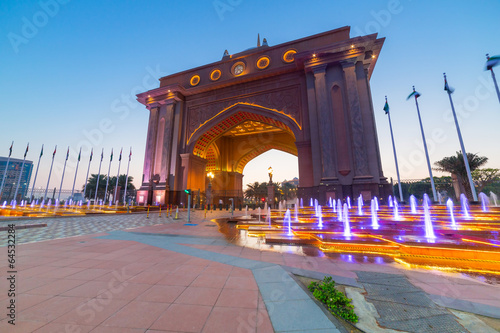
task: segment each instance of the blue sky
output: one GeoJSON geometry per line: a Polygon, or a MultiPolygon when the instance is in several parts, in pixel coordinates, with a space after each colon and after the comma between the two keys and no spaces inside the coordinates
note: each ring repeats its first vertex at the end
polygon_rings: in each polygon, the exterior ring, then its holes
{"type": "MultiPolygon", "coordinates": [[[[110,149],[114,148],[116,156],[123,145],[126,156],[131,146],[133,153],[130,169],[136,186],[140,185],[149,112],[135,100],[135,94],[158,86],[159,77],[220,60],[225,49],[232,54],[256,45],[257,32],[273,45],[348,25],[352,37],[376,32],[386,40],[371,79],[371,86],[384,173],[389,177],[396,177],[387,118],[382,110],[385,94],[389,99],[402,179],[427,177],[427,173],[414,101],[405,101],[413,84],[422,95],[419,101],[432,163],[460,149],[447,95],[443,90],[443,72],[447,72],[449,82],[456,90],[453,96],[467,151],[489,157],[488,167],[500,168],[498,125],[500,121],[500,105],[493,88],[490,74],[484,71],[485,53],[500,54],[499,19],[500,1],[355,1],[315,1],[313,6],[303,1],[260,1],[238,0],[200,1],[86,1],[71,0],[19,1],[7,0],[0,3],[0,51],[2,62],[0,74],[1,105],[0,155],[7,156],[11,140],[15,140],[13,156],[22,158],[27,142],[31,144],[28,158],[36,162],[42,142],[45,146],[36,187],[46,184],[52,151],[57,143],[56,167],[49,187],[58,187],[67,146],[72,148],[63,188],[71,188],[78,149],[83,146],[77,186],[83,185],[90,146],[94,147],[94,157],[104,148],[105,153],[102,173],[107,171],[110,149]]],[[[249,163],[244,172],[244,183],[266,180],[268,166],[273,165],[275,181],[297,177],[297,158],[284,153],[268,152],[249,163]]],[[[98,158],[94,158],[90,173],[97,173],[98,158]]],[[[118,164],[115,158],[110,173],[116,175],[118,164]]],[[[125,173],[126,164],[122,162],[121,173],[125,173]]]]}

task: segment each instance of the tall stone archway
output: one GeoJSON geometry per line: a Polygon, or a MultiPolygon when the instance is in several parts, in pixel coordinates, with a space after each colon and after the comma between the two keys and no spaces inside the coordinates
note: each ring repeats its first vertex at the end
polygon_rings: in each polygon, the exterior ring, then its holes
{"type": "Polygon", "coordinates": [[[262,45],[234,55],[225,52],[221,61],[160,78],[160,87],[138,95],[138,100],[146,106],[150,112],[142,185],[138,193],[138,202],[184,203],[183,189],[203,193],[208,185],[207,172],[211,171],[216,175],[212,185],[222,198],[242,199],[242,172],[245,165],[252,159],[270,149],[277,149],[296,155],[299,163],[299,196],[306,198],[313,197],[324,203],[329,197],[338,198],[363,194],[365,198],[389,194],[389,186],[382,172],[372,105],[369,80],[384,41],[375,35],[349,38],[349,26],[331,31],[275,46],[262,45]]]}

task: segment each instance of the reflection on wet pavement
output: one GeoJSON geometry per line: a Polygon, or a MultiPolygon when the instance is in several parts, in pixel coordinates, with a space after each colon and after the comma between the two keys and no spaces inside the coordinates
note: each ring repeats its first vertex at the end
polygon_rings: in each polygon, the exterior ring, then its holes
{"type": "MultiPolygon", "coordinates": [[[[295,245],[285,244],[267,244],[264,236],[250,237],[247,230],[242,228],[237,228],[238,221],[243,221],[248,222],[253,220],[246,219],[242,220],[234,219],[215,219],[214,222],[217,223],[219,231],[228,242],[236,245],[259,250],[300,255],[312,257],[325,257],[346,263],[355,264],[366,264],[387,265],[391,266],[396,265],[403,266],[408,269],[412,269],[411,265],[404,265],[388,255],[367,253],[346,252],[324,252],[316,246],[300,244],[295,245]]],[[[500,275],[476,272],[462,272],[458,270],[447,269],[447,272],[454,273],[493,285],[500,284],[500,275]]]]}

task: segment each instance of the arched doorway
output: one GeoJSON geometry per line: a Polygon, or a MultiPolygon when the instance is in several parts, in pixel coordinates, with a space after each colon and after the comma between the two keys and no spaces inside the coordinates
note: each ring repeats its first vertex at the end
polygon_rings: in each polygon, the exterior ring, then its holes
{"type": "Polygon", "coordinates": [[[219,204],[227,205],[233,202],[238,207],[243,203],[243,170],[248,162],[254,158],[272,149],[283,151],[298,156],[295,133],[301,130],[297,123],[290,117],[285,114],[256,105],[250,106],[238,103],[213,117],[200,126],[189,138],[187,147],[188,153],[182,155],[182,162],[183,170],[188,170],[183,175],[183,182],[187,188],[195,191],[198,203],[219,204]],[[208,176],[209,172],[213,175],[213,179],[208,176]]]}

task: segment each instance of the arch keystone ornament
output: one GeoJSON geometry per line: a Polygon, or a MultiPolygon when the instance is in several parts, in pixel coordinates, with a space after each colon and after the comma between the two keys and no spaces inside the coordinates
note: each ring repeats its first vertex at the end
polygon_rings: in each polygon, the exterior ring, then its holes
{"type": "Polygon", "coordinates": [[[299,180],[298,196],[306,199],[317,198],[323,205],[330,198],[358,197],[362,192],[364,197],[371,196],[386,197],[393,192],[382,171],[369,81],[385,39],[377,38],[377,34],[350,38],[350,26],[337,29],[274,46],[261,45],[236,54],[225,53],[221,60],[199,67],[160,78],[159,87],[137,95],[138,101],[146,106],[150,112],[142,181],[137,197],[144,198],[139,204],[151,204],[151,198],[161,198],[161,204],[181,204],[187,206],[186,188],[192,190],[192,205],[205,204],[205,194],[210,186],[211,203],[235,204],[237,208],[243,201],[243,170],[248,162],[268,150],[276,149],[298,156],[299,180]]]}

